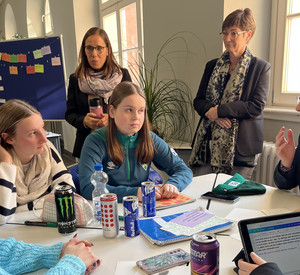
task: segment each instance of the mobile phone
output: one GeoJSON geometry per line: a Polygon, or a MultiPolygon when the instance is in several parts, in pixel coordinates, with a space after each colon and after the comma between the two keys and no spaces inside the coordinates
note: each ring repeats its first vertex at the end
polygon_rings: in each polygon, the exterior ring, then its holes
{"type": "Polygon", "coordinates": [[[238,196],[234,195],[222,195],[216,194],[212,192],[207,192],[203,194],[202,193],[201,198],[202,198],[214,200],[225,202],[231,203],[235,203],[241,199],[238,196]]]}
{"type": "Polygon", "coordinates": [[[171,251],[141,260],[137,261],[136,265],[148,274],[153,274],[161,271],[166,270],[172,267],[186,263],[190,262],[190,254],[179,248],[171,251]]]}

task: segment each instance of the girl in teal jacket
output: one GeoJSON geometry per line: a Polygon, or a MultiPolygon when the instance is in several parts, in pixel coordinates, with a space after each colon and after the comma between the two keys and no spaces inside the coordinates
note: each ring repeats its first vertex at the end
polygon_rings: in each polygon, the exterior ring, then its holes
{"type": "Polygon", "coordinates": [[[167,198],[174,198],[191,182],[193,175],[191,171],[173,149],[169,147],[167,143],[150,131],[149,123],[147,117],[145,94],[138,86],[130,82],[122,82],[116,86],[110,99],[108,109],[109,119],[108,126],[97,130],[88,136],[83,145],[79,167],[79,177],[81,194],[87,199],[91,200],[94,187],[90,181],[90,177],[94,171],[94,165],[100,163],[103,165],[103,170],[108,174],[109,180],[107,186],[109,192],[117,194],[120,203],[123,197],[129,195],[137,195],[141,201],[141,182],[147,181],[151,164],[152,161],[157,168],[167,173],[170,177],[164,185],[156,189],[156,199],[167,198]]]}

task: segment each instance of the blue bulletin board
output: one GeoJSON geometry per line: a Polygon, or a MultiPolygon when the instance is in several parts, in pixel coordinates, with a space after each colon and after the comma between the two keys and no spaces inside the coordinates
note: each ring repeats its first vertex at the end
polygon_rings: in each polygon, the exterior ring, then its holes
{"type": "Polygon", "coordinates": [[[0,103],[2,105],[6,101],[10,99],[21,99],[28,102],[39,110],[45,120],[63,120],[66,108],[66,88],[62,41],[62,36],[30,39],[13,40],[0,42],[0,103]]]}

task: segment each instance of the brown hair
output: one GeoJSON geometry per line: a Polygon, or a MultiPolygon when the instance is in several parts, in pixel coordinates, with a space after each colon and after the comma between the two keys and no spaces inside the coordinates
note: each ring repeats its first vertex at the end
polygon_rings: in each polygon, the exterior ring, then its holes
{"type": "Polygon", "coordinates": [[[9,100],[0,107],[0,125],[1,145],[2,145],[6,148],[11,148],[11,145],[7,143],[6,142],[2,137],[2,133],[6,133],[11,137],[15,136],[16,132],[16,125],[22,120],[33,115],[34,114],[40,114],[35,107],[32,106],[24,101],[16,99],[11,99],[13,100],[9,100]]]}
{"type": "MultiPolygon", "coordinates": [[[[147,110],[145,107],[144,122],[141,128],[138,133],[138,144],[136,152],[136,158],[142,163],[147,163],[153,160],[154,150],[152,139],[150,135],[150,128],[147,115],[147,110]]],[[[124,158],[123,149],[117,138],[117,127],[115,123],[114,119],[109,116],[108,121],[108,125],[106,135],[108,146],[108,152],[113,162],[118,165],[122,165],[124,158]]],[[[111,106],[116,109],[123,99],[131,95],[138,94],[146,100],[145,94],[143,90],[138,86],[131,82],[125,81],[118,84],[115,88],[109,100],[109,109],[111,106]]]]}
{"type": "Polygon", "coordinates": [[[247,31],[252,30],[252,34],[251,38],[254,34],[256,29],[256,24],[252,11],[248,8],[243,9],[238,9],[234,11],[227,16],[223,22],[222,27],[222,31],[223,31],[228,28],[233,26],[237,26],[243,31],[247,31]]]}
{"type": "Polygon", "coordinates": [[[89,64],[85,51],[85,43],[88,37],[92,35],[98,35],[104,40],[105,44],[108,49],[108,55],[106,61],[101,69],[103,71],[104,79],[106,79],[110,77],[114,72],[119,71],[120,67],[120,66],[117,62],[113,54],[111,44],[107,34],[104,30],[97,27],[93,27],[88,30],[84,36],[80,49],[79,56],[78,60],[79,64],[76,69],[74,74],[76,78],[81,79],[83,78],[84,74],[88,73],[87,72],[87,69],[92,67],[89,64]]]}

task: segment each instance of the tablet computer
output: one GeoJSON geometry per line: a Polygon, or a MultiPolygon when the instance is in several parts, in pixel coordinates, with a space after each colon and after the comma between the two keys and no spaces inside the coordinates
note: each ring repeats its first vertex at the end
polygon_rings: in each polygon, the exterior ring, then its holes
{"type": "Polygon", "coordinates": [[[246,259],[248,262],[252,262],[250,255],[252,251],[268,262],[275,262],[284,274],[300,274],[300,212],[293,212],[291,213],[260,217],[256,218],[241,220],[238,224],[240,234],[245,254],[246,259]]]}

